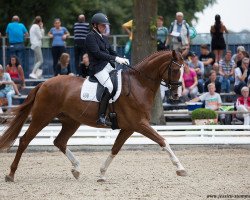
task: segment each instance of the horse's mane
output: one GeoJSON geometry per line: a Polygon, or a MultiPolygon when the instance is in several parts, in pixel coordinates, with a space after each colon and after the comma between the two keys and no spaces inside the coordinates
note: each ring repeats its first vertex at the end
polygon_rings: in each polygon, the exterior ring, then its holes
{"type": "Polygon", "coordinates": [[[159,50],[161,51],[157,51],[151,54],[146,57],[141,61],[132,67],[137,69],[146,62],[148,62],[148,60],[150,60],[154,58],[159,55],[167,53],[171,53],[171,51],[169,50],[159,50]]]}

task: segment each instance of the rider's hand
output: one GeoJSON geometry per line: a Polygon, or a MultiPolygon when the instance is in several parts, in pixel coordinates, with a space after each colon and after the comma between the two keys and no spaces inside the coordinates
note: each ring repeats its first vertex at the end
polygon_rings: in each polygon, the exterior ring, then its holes
{"type": "Polygon", "coordinates": [[[115,60],[117,63],[122,64],[129,65],[129,60],[125,58],[117,57],[116,56],[115,60]]]}

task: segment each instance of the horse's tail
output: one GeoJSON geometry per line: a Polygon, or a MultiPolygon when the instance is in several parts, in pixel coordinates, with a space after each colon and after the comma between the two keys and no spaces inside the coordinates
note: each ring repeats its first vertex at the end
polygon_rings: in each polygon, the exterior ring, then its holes
{"type": "Polygon", "coordinates": [[[42,84],[41,82],[40,84],[35,87],[35,88],[31,90],[28,96],[25,100],[24,103],[17,107],[18,108],[13,109],[13,112],[15,116],[10,122],[7,126],[9,126],[8,127],[0,137],[0,150],[2,149],[6,149],[12,146],[19,134],[31,110],[37,93],[42,84]]]}

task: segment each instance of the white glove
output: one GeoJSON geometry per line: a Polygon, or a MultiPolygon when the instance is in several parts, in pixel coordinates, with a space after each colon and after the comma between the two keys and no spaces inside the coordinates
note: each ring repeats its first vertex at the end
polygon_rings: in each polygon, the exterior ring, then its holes
{"type": "Polygon", "coordinates": [[[129,65],[129,60],[125,58],[117,57],[116,56],[115,60],[117,63],[122,64],[129,65]]]}

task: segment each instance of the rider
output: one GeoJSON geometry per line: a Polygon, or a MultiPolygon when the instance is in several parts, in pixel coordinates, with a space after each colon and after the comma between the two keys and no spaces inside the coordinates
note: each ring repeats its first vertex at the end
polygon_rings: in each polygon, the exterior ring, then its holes
{"type": "Polygon", "coordinates": [[[109,101],[111,97],[111,94],[113,90],[113,85],[110,78],[109,74],[115,67],[113,61],[115,61],[120,64],[129,64],[128,60],[124,58],[118,57],[116,52],[112,49],[109,43],[108,38],[103,35],[105,33],[106,25],[110,25],[107,16],[102,13],[98,13],[92,16],[91,23],[93,28],[91,32],[87,35],[85,44],[87,52],[89,56],[90,65],[89,66],[89,72],[90,76],[94,76],[98,79],[99,83],[103,85],[105,88],[99,107],[99,118],[97,121],[97,125],[104,125],[111,126],[111,122],[106,118],[106,112],[109,101]]]}

